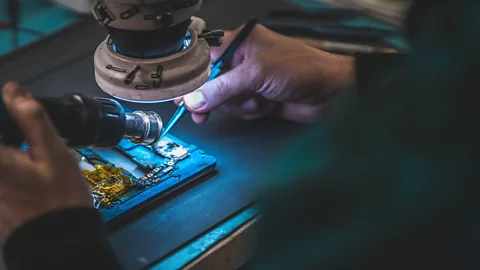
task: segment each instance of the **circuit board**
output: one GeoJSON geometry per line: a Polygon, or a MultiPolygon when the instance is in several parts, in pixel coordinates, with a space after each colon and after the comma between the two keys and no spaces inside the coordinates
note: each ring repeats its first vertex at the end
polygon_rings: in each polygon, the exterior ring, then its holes
{"type": "Polygon", "coordinates": [[[189,145],[170,135],[168,135],[154,146],[137,145],[129,141],[123,141],[114,149],[93,148],[77,149],[72,150],[88,185],[92,196],[92,204],[103,216],[107,223],[118,219],[136,211],[156,200],[164,197],[173,191],[197,179],[203,175],[215,169],[216,161],[212,156],[207,155],[201,150],[192,145],[189,145]]]}

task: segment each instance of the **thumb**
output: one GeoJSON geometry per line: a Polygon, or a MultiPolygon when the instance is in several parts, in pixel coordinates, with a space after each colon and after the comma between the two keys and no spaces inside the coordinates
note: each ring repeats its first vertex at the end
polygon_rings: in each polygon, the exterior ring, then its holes
{"type": "Polygon", "coordinates": [[[245,62],[235,68],[223,74],[217,78],[208,82],[197,90],[185,96],[184,99],[185,104],[190,111],[197,113],[206,113],[219,106],[235,96],[248,92],[255,91],[258,87],[259,73],[254,72],[254,69],[251,64],[245,62]]]}

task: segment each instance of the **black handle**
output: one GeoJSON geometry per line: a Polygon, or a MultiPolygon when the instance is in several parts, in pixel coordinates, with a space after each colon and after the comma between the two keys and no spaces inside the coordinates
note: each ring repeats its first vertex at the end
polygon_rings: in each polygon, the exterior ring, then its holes
{"type": "MultiPolygon", "coordinates": [[[[125,130],[125,113],[123,107],[117,102],[111,99],[99,98],[93,98],[78,94],[67,94],[59,98],[45,97],[41,97],[35,98],[42,104],[60,135],[67,140],[69,146],[74,147],[101,146],[99,147],[113,147],[117,145],[123,137],[125,130]]],[[[10,116],[6,110],[3,102],[0,102],[0,135],[3,143],[14,146],[19,146],[24,142],[24,138],[17,125],[10,116]]]]}

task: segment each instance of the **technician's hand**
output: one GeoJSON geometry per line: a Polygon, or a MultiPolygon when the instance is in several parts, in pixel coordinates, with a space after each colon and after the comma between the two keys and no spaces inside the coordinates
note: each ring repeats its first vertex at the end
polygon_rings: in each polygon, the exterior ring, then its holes
{"type": "Polygon", "coordinates": [[[27,222],[50,212],[72,207],[92,207],[92,199],[76,162],[66,146],[57,133],[42,107],[23,89],[15,83],[8,83],[3,90],[3,100],[8,111],[18,124],[30,147],[28,152],[21,151],[15,148],[0,144],[0,243],[5,243],[8,238],[14,231],[27,222]]]}
{"type": "MultiPolygon", "coordinates": [[[[231,62],[227,63],[222,75],[216,79],[207,83],[199,89],[185,96],[184,100],[187,107],[193,114],[193,120],[197,123],[202,123],[206,121],[209,112],[215,108],[221,107],[229,113],[244,119],[253,119],[269,114],[274,114],[282,118],[302,122],[308,122],[316,120],[324,111],[332,96],[339,92],[355,87],[354,59],[352,57],[336,55],[315,49],[293,39],[277,34],[258,24],[252,32],[248,39],[239,47],[231,62]]],[[[216,61],[241,30],[241,27],[233,32],[226,34],[221,47],[211,49],[212,62],[216,61]]]]}

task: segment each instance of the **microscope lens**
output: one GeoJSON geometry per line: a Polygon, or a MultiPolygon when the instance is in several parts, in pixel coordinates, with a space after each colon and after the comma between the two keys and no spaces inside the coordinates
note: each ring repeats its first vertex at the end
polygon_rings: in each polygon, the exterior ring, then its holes
{"type": "Polygon", "coordinates": [[[163,57],[174,54],[182,49],[190,21],[189,20],[182,23],[166,28],[160,28],[152,30],[137,31],[107,27],[108,32],[113,43],[119,53],[129,57],[142,59],[163,57]]]}

